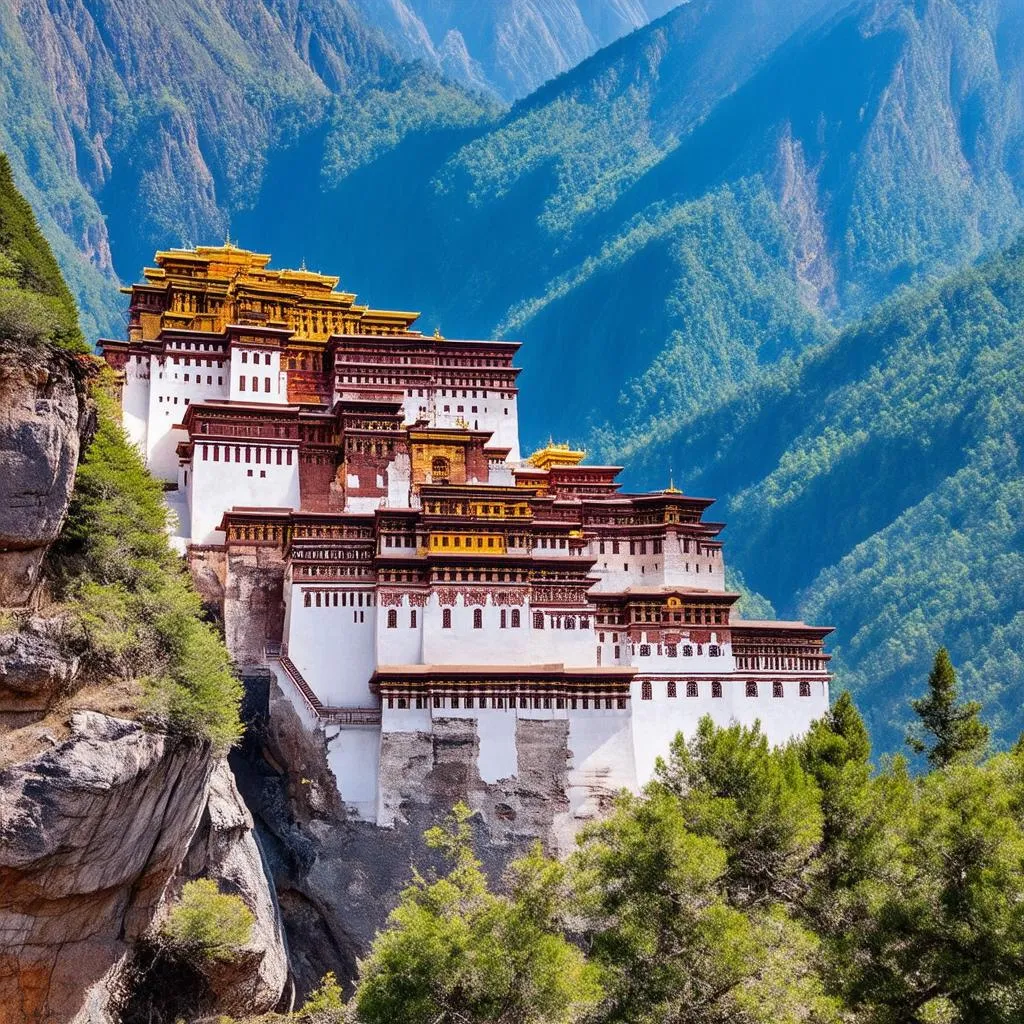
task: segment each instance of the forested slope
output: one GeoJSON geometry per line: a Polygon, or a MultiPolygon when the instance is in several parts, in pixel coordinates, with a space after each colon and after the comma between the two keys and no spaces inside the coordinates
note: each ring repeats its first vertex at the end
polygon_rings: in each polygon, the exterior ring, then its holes
{"type": "Polygon", "coordinates": [[[257,197],[268,157],[313,128],[320,132],[323,159],[334,179],[389,149],[406,133],[426,125],[474,122],[494,109],[422,67],[408,64],[347,0],[318,4],[289,0],[239,4],[193,0],[137,0],[133,3],[28,0],[0,7],[0,148],[7,150],[19,185],[32,203],[81,307],[86,335],[120,331],[117,277],[133,279],[156,248],[222,240],[234,216],[257,197]]]}
{"type": "Polygon", "coordinates": [[[1000,255],[940,283],[901,294],[805,357],[776,368],[712,415],[693,422],[668,451],[691,491],[722,494],[729,555],[753,588],[764,592],[781,610],[838,626],[833,644],[840,683],[855,690],[881,747],[900,744],[908,694],[917,686],[937,645],[946,643],[970,693],[984,700],[999,737],[1011,741],[1024,727],[1019,696],[1024,678],[1024,240],[1000,255]]]}
{"type": "Polygon", "coordinates": [[[457,132],[409,134],[401,145],[335,183],[317,176],[322,143],[310,134],[305,191],[326,185],[313,209],[285,194],[298,162],[281,156],[255,209],[237,224],[282,259],[339,268],[346,283],[374,302],[424,309],[426,326],[470,337],[495,333],[522,339],[524,431],[527,443],[543,440],[552,429],[637,467],[636,483],[661,484],[666,474],[661,446],[698,413],[703,413],[780,356],[812,347],[901,286],[958,268],[1010,240],[1022,224],[1021,171],[1024,148],[1024,15],[1011,0],[854,0],[807,0],[779,6],[744,0],[694,0],[613,44],[516,104],[498,123],[457,132]],[[572,367],[569,386],[551,367],[572,367]]]}

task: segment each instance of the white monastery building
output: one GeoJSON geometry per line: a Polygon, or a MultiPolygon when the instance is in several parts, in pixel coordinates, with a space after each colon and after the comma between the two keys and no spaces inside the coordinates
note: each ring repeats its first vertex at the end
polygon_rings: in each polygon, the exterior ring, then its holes
{"type": "Polygon", "coordinates": [[[156,476],[166,481],[177,537],[203,587],[213,576],[236,659],[264,659],[310,729],[322,730],[343,799],[354,814],[386,826],[394,820],[401,797],[382,782],[381,753],[402,734],[431,735],[440,720],[472,719],[478,743],[477,768],[484,784],[512,778],[521,768],[517,738],[523,721],[563,722],[569,818],[592,817],[596,795],[643,786],[679,730],[689,736],[704,714],[721,724],[759,722],[773,743],[800,734],[830,706],[826,627],[739,619],[725,583],[720,523],[704,520],[712,501],[670,489],[647,494],[622,494],[615,467],[586,465],[583,452],[553,444],[523,459],[518,440],[516,342],[452,340],[413,329],[417,314],[369,309],[318,272],[268,270],[269,257],[228,245],[160,253],[131,293],[128,341],[102,341],[105,358],[121,372],[124,424],[156,476]],[[278,596],[256,607],[253,579],[278,596]]]}

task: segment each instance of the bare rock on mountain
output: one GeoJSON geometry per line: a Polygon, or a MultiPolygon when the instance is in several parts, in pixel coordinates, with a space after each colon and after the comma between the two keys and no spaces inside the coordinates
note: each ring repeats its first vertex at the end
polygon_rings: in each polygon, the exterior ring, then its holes
{"type": "Polygon", "coordinates": [[[0,774],[0,1024],[65,1024],[82,1009],[90,988],[110,973],[127,951],[128,944],[147,931],[161,902],[166,885],[180,865],[203,812],[212,762],[206,746],[146,730],[141,724],[90,712],[75,712],[71,718],[72,736],[52,750],[0,774]]]}
{"type": "Polygon", "coordinates": [[[82,437],[88,414],[84,390],[71,358],[57,354],[40,358],[38,362],[6,353],[0,360],[0,606],[22,606],[30,600],[47,547],[56,539],[69,503],[82,437]]]}
{"type": "Polygon", "coordinates": [[[269,883],[253,826],[253,820],[238,791],[230,769],[225,761],[219,761],[211,774],[206,807],[181,870],[189,878],[216,878],[221,891],[239,896],[252,911],[255,921],[252,936],[239,961],[213,968],[210,979],[210,988],[216,992],[216,1010],[221,1013],[243,1013],[262,1012],[275,1006],[287,981],[289,968],[284,936],[275,894],[269,883]]]}
{"type": "Polygon", "coordinates": [[[79,660],[66,654],[60,638],[61,624],[60,619],[46,619],[33,617],[20,630],[0,634],[0,712],[45,712],[61,694],[67,692],[75,681],[79,671],[79,660]]]}

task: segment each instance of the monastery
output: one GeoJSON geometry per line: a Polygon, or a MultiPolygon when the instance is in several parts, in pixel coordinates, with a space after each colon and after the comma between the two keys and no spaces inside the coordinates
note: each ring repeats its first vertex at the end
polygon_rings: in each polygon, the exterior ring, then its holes
{"type": "Polygon", "coordinates": [[[801,733],[829,708],[828,629],[798,622],[742,620],[725,582],[720,523],[704,519],[712,500],[669,489],[637,495],[620,491],[619,467],[588,465],[583,452],[553,443],[524,458],[519,448],[517,342],[456,340],[415,330],[417,313],[371,309],[338,288],[338,278],[302,270],[272,270],[268,257],[229,244],[161,252],[130,294],[127,340],[102,340],[104,358],[120,373],[124,426],[166,488],[178,542],[206,599],[219,608],[236,661],[268,665],[308,729],[322,733],[343,800],[353,815],[386,826],[395,821],[413,778],[387,768],[393,752],[435,735],[454,719],[472,726],[477,771],[484,785],[515,778],[529,768],[526,738],[546,729],[564,745],[564,835],[598,812],[616,790],[643,786],[678,730],[688,735],[706,713],[719,723],[760,721],[773,743],[801,733]]]}

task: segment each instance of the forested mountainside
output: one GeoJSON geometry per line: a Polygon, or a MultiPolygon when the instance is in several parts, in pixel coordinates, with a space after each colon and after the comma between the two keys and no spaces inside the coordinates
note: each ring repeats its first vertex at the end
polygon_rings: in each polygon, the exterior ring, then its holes
{"type": "MultiPolygon", "coordinates": [[[[546,440],[547,430],[585,442],[608,460],[636,462],[632,483],[653,485],[666,479],[662,444],[768,363],[820,342],[901,285],[957,268],[1013,238],[1022,222],[1021,161],[1024,154],[1024,12],[1012,0],[859,0],[851,5],[819,0],[772,6],[753,0],[695,0],[615,43],[518,103],[498,124],[459,134],[419,134],[323,194],[314,211],[295,193],[296,158],[272,162],[265,191],[252,214],[238,221],[241,237],[257,237],[278,259],[339,268],[346,282],[376,303],[424,309],[426,327],[473,336],[495,333],[523,339],[525,441],[546,440]],[[570,384],[553,366],[573,369],[570,384]]],[[[309,136],[306,187],[317,185],[320,141],[309,136]]]]}
{"type": "Polygon", "coordinates": [[[0,6],[0,148],[9,154],[17,181],[36,211],[81,307],[86,335],[119,332],[121,322],[117,275],[131,280],[156,248],[223,239],[234,215],[257,195],[268,157],[314,125],[320,130],[325,171],[334,181],[393,146],[405,133],[420,127],[472,123],[495,108],[442,80],[431,70],[407,62],[346,0],[310,4],[301,0],[261,0],[245,4],[191,0],[139,0],[133,3],[26,0],[0,6]]]}
{"type": "Polygon", "coordinates": [[[1024,239],[1004,253],[946,280],[901,294],[805,357],[776,368],[709,416],[694,421],[662,455],[684,471],[690,490],[724,495],[721,513],[728,523],[728,553],[750,586],[774,598],[780,611],[838,627],[831,643],[839,680],[854,689],[880,749],[898,748],[908,714],[906,698],[918,688],[937,645],[947,644],[968,692],[982,700],[999,739],[1012,742],[1024,728],[1020,698],[1024,677],[1024,239]]]}
{"type": "Polygon", "coordinates": [[[485,0],[475,3],[456,0],[356,0],[361,11],[410,57],[426,60],[457,82],[490,92],[508,102],[521,98],[555,76],[570,69],[592,53],[688,0],[485,0]]]}

